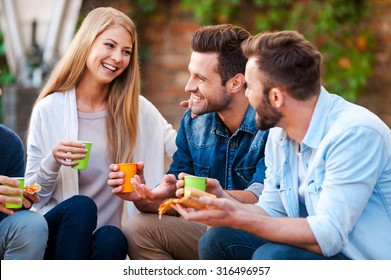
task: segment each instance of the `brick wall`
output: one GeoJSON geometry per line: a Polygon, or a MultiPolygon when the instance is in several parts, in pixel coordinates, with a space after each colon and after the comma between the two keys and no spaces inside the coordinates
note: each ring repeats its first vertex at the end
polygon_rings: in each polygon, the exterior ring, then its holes
{"type": "MultiPolygon", "coordinates": [[[[142,62],[143,84],[143,94],[154,103],[166,118],[177,128],[184,109],[179,107],[179,102],[189,97],[184,90],[188,77],[187,66],[189,59],[191,34],[200,26],[190,17],[180,12],[174,1],[168,1],[171,5],[166,5],[162,11],[148,20],[148,24],[141,25],[139,33],[141,38],[148,46],[148,57],[142,62]]],[[[371,10],[372,15],[367,23],[374,32],[377,40],[374,69],[366,88],[356,103],[366,107],[378,115],[391,127],[391,4],[391,0],[370,0],[371,10]]]]}
{"type": "MultiPolygon", "coordinates": [[[[199,26],[195,20],[190,16],[181,12],[178,6],[178,1],[171,0],[169,1],[159,1],[159,12],[150,17],[147,22],[138,23],[138,31],[143,49],[147,49],[147,54],[142,61],[143,93],[162,113],[173,126],[177,128],[184,109],[179,107],[179,102],[189,97],[184,90],[188,77],[187,66],[190,54],[190,42],[192,34],[199,26]]],[[[356,102],[366,107],[378,115],[391,127],[391,111],[389,104],[391,105],[391,0],[368,0],[371,6],[371,17],[367,23],[375,33],[377,44],[375,52],[375,64],[372,75],[365,90],[356,102]]],[[[83,2],[83,11],[89,11],[92,7],[101,6],[112,6],[120,9],[125,12],[131,11],[130,5],[131,1],[127,0],[106,1],[88,0],[83,2]]]]}
{"type": "Polygon", "coordinates": [[[190,43],[192,35],[199,27],[196,23],[189,21],[187,17],[183,17],[177,5],[173,5],[164,9],[148,21],[148,24],[144,26],[140,32],[140,36],[143,42],[148,45],[148,53],[145,59],[142,63],[141,69],[143,77],[143,94],[156,105],[169,122],[176,128],[179,126],[180,119],[185,110],[179,106],[179,102],[188,98],[190,96],[183,90],[189,77],[187,68],[191,52],[190,43]]]}
{"type": "MultiPolygon", "coordinates": [[[[159,1],[159,12],[142,22],[137,24],[142,49],[147,51],[142,56],[141,66],[143,81],[143,93],[161,112],[174,127],[178,128],[181,116],[186,109],[179,107],[179,102],[188,98],[184,90],[188,77],[187,65],[190,57],[190,42],[192,34],[199,26],[191,16],[180,11],[177,0],[159,1]]],[[[369,0],[372,8],[372,15],[367,23],[375,33],[377,42],[375,53],[375,65],[366,89],[357,102],[380,116],[391,128],[391,0],[369,0]]],[[[112,6],[121,10],[126,13],[131,12],[130,0],[84,0],[81,13],[85,13],[98,6],[112,6]]],[[[24,112],[30,112],[33,103],[24,98],[14,99],[12,94],[8,95],[8,89],[4,88],[4,99],[8,96],[15,106],[6,106],[8,101],[2,103],[8,113],[12,107],[18,108],[24,112]],[[20,100],[23,107],[19,107],[16,100],[20,100]]],[[[13,119],[9,114],[6,119],[11,118],[10,125],[8,121],[4,123],[14,129],[24,138],[27,127],[28,116],[17,113],[17,119],[13,119]]]]}
{"type": "Polygon", "coordinates": [[[371,11],[372,9],[370,20],[367,24],[371,27],[375,34],[377,42],[375,53],[375,62],[373,72],[365,90],[358,100],[357,103],[366,107],[375,113],[387,123],[391,127],[391,56],[391,0],[371,0],[371,11]]]}

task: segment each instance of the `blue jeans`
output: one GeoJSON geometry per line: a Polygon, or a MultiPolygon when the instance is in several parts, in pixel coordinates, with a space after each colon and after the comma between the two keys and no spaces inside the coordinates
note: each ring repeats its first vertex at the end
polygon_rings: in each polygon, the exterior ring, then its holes
{"type": "Polygon", "coordinates": [[[91,198],[78,195],[70,198],[60,203],[44,215],[49,225],[49,237],[48,246],[45,253],[45,259],[81,260],[94,259],[108,260],[125,259],[127,252],[127,242],[125,237],[121,230],[114,226],[104,226],[95,231],[97,220],[97,207],[91,198]]]}
{"type": "Polygon", "coordinates": [[[199,242],[199,251],[200,259],[211,260],[231,259],[232,260],[246,260],[250,259],[257,260],[346,260],[347,258],[341,253],[331,257],[326,257],[301,249],[287,245],[267,242],[247,232],[227,227],[213,227],[206,232],[204,236],[202,236],[199,242]]]}
{"type": "Polygon", "coordinates": [[[7,260],[38,260],[43,259],[48,237],[48,227],[46,222],[42,215],[38,213],[26,210],[20,210],[9,216],[1,212],[0,213],[0,258],[7,260]]]}

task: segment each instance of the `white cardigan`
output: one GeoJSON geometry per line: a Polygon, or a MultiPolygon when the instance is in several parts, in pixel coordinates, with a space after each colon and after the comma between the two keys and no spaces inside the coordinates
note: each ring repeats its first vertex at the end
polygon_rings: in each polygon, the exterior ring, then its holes
{"type": "MultiPolygon", "coordinates": [[[[64,200],[73,196],[79,194],[78,173],[76,169],[60,165],[54,158],[51,151],[62,139],[78,140],[78,122],[75,89],[62,93],[53,93],[39,101],[34,107],[31,115],[30,126],[27,142],[27,158],[25,180],[27,185],[37,182],[43,187],[40,193],[41,201],[33,206],[33,210],[45,213],[64,200]]],[[[176,132],[151,102],[140,95],[139,102],[138,135],[134,157],[134,162],[141,161],[145,163],[144,175],[148,186],[154,186],[158,184],[164,174],[164,154],[172,156],[176,149],[175,141],[176,132]]],[[[135,214],[135,208],[132,202],[127,202],[128,216],[135,214]]]]}

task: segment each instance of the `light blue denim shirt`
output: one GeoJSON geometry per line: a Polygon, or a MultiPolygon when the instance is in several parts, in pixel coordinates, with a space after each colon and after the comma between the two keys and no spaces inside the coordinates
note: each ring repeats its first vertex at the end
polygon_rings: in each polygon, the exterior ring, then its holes
{"type": "MultiPolygon", "coordinates": [[[[364,108],[346,101],[338,96],[329,94],[323,87],[309,126],[301,145],[301,150],[305,173],[305,203],[308,214],[307,221],[324,255],[331,256],[340,252],[350,259],[391,259],[391,131],[377,116],[364,108]]],[[[264,190],[258,204],[272,216],[279,217],[286,216],[299,218],[297,143],[288,137],[285,131],[280,128],[272,128],[270,132],[265,151],[266,173],[264,190]]]]}
{"type": "Polygon", "coordinates": [[[218,179],[223,188],[229,190],[245,190],[253,192],[258,198],[261,193],[263,188],[263,183],[265,172],[264,154],[268,131],[261,131],[256,128],[255,119],[255,113],[252,107],[248,106],[246,113],[239,127],[235,132],[231,134],[216,112],[204,114],[192,119],[189,111],[186,112],[181,121],[176,140],[177,150],[174,154],[172,163],[168,172],[177,176],[180,172],[185,172],[193,175],[218,179]]]}

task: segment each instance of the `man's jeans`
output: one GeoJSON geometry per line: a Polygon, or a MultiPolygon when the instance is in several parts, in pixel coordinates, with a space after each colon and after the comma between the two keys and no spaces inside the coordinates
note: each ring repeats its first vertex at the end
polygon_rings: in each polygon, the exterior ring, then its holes
{"type": "Polygon", "coordinates": [[[125,237],[121,230],[114,226],[103,226],[94,232],[97,222],[97,207],[91,198],[84,196],[74,196],[57,205],[44,216],[48,223],[49,227],[49,240],[45,255],[45,259],[61,259],[70,260],[101,259],[105,260],[118,259],[125,259],[127,252],[127,242],[125,237]]]}
{"type": "Polygon", "coordinates": [[[332,257],[325,257],[305,250],[282,244],[271,243],[261,239],[247,232],[227,227],[213,227],[207,231],[205,235],[199,240],[199,251],[200,259],[209,260],[231,259],[234,260],[246,260],[250,259],[257,260],[346,260],[347,258],[343,254],[338,254],[332,257]]]}
{"type": "Polygon", "coordinates": [[[7,260],[41,260],[43,259],[48,237],[48,227],[46,222],[42,215],[39,213],[27,210],[20,210],[8,216],[4,213],[0,212],[0,258],[7,260]]]}

